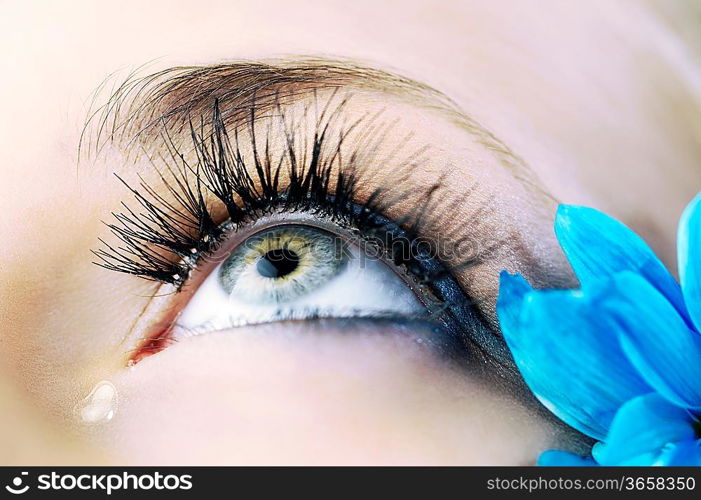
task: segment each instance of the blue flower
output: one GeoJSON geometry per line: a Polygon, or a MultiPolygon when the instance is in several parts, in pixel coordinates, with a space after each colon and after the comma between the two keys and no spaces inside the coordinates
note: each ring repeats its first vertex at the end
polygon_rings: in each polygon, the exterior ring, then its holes
{"type": "Polygon", "coordinates": [[[549,450],[540,455],[538,464],[546,465],[701,465],[701,271],[701,192],[687,207],[680,221],[678,235],[678,257],[681,287],[642,239],[619,221],[591,208],[561,205],[556,216],[555,231],[561,246],[580,282],[580,290],[534,290],[522,276],[502,272],[497,310],[504,337],[528,386],[545,407],[570,426],[599,441],[592,449],[592,457],[580,457],[563,451],[549,450]]]}

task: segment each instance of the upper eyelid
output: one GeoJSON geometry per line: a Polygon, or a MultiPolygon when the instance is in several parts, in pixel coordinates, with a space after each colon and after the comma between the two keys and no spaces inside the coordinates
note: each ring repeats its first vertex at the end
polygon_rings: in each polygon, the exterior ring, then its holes
{"type": "MultiPolygon", "coordinates": [[[[136,210],[123,202],[123,212],[113,214],[114,220],[106,225],[124,246],[113,245],[101,239],[103,248],[93,251],[101,267],[137,275],[158,281],[183,284],[201,254],[209,254],[222,236],[252,215],[281,203],[300,207],[310,203],[317,206],[321,199],[332,213],[349,215],[348,204],[357,203],[356,181],[361,180],[364,172],[352,166],[361,159],[372,161],[362,153],[370,150],[372,155],[385,136],[373,134],[374,126],[370,123],[353,142],[355,151],[350,168],[343,166],[336,149],[341,147],[344,135],[340,135],[334,143],[333,134],[326,134],[329,124],[339,119],[342,125],[346,97],[333,109],[336,94],[332,94],[328,101],[321,103],[312,144],[294,137],[295,132],[288,129],[284,110],[280,109],[275,121],[283,127],[287,146],[280,154],[280,159],[288,159],[284,164],[266,151],[259,153],[255,130],[259,124],[251,114],[249,133],[251,152],[242,154],[238,136],[231,142],[216,100],[212,114],[211,129],[192,130],[192,144],[195,150],[193,167],[172,143],[169,152],[176,166],[166,163],[166,174],[159,173],[160,180],[171,196],[165,197],[142,178],[136,189],[118,176],[135,198],[136,210]],[[211,213],[210,198],[220,202],[228,212],[228,229],[224,230],[211,213]],[[287,182],[278,184],[278,175],[286,171],[287,182]],[[311,153],[307,158],[307,145],[311,153]],[[330,150],[325,147],[330,140],[330,150]]],[[[378,204],[378,198],[371,195],[366,201],[367,214],[362,210],[353,216],[356,225],[372,214],[380,214],[394,202],[389,195],[400,200],[407,192],[396,193],[403,183],[381,188],[382,206],[378,204]]],[[[429,208],[434,200],[435,187],[430,187],[417,208],[429,208]]],[[[414,225],[424,218],[413,213],[414,225]]]]}

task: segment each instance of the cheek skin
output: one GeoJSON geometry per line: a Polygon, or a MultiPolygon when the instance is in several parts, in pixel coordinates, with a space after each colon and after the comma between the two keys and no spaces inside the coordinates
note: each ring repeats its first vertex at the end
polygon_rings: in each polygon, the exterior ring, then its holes
{"type": "Polygon", "coordinates": [[[119,393],[119,407],[112,421],[86,431],[88,439],[103,449],[109,449],[118,462],[141,464],[532,464],[540,451],[559,440],[559,433],[509,396],[500,395],[464,373],[460,373],[410,335],[384,331],[336,331],[300,324],[280,324],[188,338],[111,379],[119,393]]]}

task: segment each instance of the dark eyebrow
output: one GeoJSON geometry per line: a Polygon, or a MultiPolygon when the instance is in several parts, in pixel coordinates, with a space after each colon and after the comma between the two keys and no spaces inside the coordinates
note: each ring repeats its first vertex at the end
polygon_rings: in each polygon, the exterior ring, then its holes
{"type": "Polygon", "coordinates": [[[225,122],[234,123],[247,118],[254,102],[258,117],[280,104],[289,104],[320,91],[340,89],[375,91],[384,93],[425,109],[436,111],[449,121],[461,127],[489,150],[522,181],[533,186],[540,185],[522,158],[513,153],[506,144],[462,110],[446,95],[427,85],[396,74],[366,66],[347,60],[305,57],[296,59],[274,59],[262,61],[241,61],[209,66],[184,66],[169,68],[143,77],[134,72],[112,92],[105,102],[90,112],[79,143],[79,154],[97,154],[108,143],[122,144],[135,138],[147,139],[164,125],[176,132],[184,130],[192,116],[205,116],[210,113],[214,102],[218,104],[225,122]]]}

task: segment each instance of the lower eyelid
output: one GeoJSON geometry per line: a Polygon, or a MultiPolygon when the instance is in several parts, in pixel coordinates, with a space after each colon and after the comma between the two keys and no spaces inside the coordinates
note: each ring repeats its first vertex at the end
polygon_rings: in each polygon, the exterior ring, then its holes
{"type": "MultiPolygon", "coordinates": [[[[297,332],[294,334],[321,334],[326,335],[330,332],[340,334],[394,336],[409,339],[416,345],[429,350],[439,358],[469,370],[478,368],[467,361],[465,347],[447,330],[437,323],[423,319],[416,319],[403,316],[394,317],[364,317],[322,318],[304,321],[304,328],[298,320],[256,324],[245,327],[246,331],[256,331],[262,333],[280,334],[284,332],[297,332]]],[[[131,357],[128,366],[133,366],[150,356],[157,354],[169,347],[176,345],[184,340],[200,336],[196,334],[177,340],[173,339],[168,327],[160,338],[155,338],[142,346],[138,354],[131,357]]],[[[229,335],[237,332],[226,330],[212,333],[218,335],[229,335]]]]}

